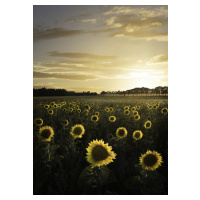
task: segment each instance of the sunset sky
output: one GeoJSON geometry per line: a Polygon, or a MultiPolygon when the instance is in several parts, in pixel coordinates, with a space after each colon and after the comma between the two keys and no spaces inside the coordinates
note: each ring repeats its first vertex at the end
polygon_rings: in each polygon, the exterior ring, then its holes
{"type": "Polygon", "coordinates": [[[168,86],[168,6],[132,6],[96,6],[81,5],[73,6],[69,5],[51,6],[33,6],[33,84],[34,88],[59,88],[78,92],[89,91],[93,92],[125,90],[131,89],[137,87],[144,87],[153,88],[157,86],[168,86]]]}

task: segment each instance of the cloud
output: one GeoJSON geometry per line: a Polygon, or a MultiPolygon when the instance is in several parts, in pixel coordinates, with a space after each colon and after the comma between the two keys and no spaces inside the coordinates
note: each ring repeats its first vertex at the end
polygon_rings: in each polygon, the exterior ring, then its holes
{"type": "Polygon", "coordinates": [[[63,28],[50,28],[44,29],[38,28],[34,28],[33,33],[33,37],[34,41],[43,40],[55,39],[57,38],[73,36],[78,35],[85,33],[85,31],[81,30],[67,30],[63,28]]]}
{"type": "Polygon", "coordinates": [[[43,73],[34,71],[33,73],[33,77],[34,79],[37,78],[54,78],[61,79],[76,80],[85,80],[94,79],[97,77],[94,75],[78,74],[79,75],[69,74],[65,74],[51,73],[53,74],[47,73],[43,73]]]}
{"type": "Polygon", "coordinates": [[[73,22],[78,21],[82,19],[84,19],[91,16],[91,14],[87,12],[87,13],[78,14],[71,17],[65,20],[65,22],[73,22]]]}
{"type": "Polygon", "coordinates": [[[127,37],[137,39],[143,39],[150,40],[154,39],[160,41],[168,41],[168,11],[167,6],[163,6],[159,7],[160,6],[153,7],[149,6],[145,6],[141,8],[136,6],[137,7],[123,6],[110,7],[112,8],[108,11],[103,13],[104,15],[109,17],[101,27],[106,26],[110,28],[100,29],[99,33],[104,31],[109,33],[108,36],[113,37],[127,37]]]}
{"type": "Polygon", "coordinates": [[[85,19],[80,21],[85,22],[91,22],[92,24],[96,23],[96,19],[85,19]]]}
{"type": "Polygon", "coordinates": [[[147,65],[162,64],[166,64],[168,61],[168,56],[164,54],[160,54],[162,55],[157,55],[151,58],[147,63],[147,65]]]}
{"type": "Polygon", "coordinates": [[[114,59],[118,57],[116,56],[105,56],[92,54],[86,53],[79,53],[63,52],[63,53],[56,51],[51,51],[53,52],[48,52],[49,56],[56,57],[66,57],[71,58],[86,59],[99,60],[103,60],[114,59]]]}

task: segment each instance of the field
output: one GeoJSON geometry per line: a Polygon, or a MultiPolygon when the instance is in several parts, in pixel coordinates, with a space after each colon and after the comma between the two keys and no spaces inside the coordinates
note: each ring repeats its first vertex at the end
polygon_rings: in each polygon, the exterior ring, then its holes
{"type": "Polygon", "coordinates": [[[43,194],[70,195],[168,195],[168,97],[155,97],[143,96],[139,97],[127,96],[83,96],[81,97],[34,97],[33,104],[33,195],[39,195],[43,194]],[[51,109],[53,113],[48,113],[51,109]],[[135,131],[135,137],[132,136],[135,131]]]}

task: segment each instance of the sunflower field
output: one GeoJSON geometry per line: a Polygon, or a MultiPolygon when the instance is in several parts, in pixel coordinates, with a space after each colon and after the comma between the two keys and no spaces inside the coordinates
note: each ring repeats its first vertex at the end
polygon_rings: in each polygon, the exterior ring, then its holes
{"type": "Polygon", "coordinates": [[[168,97],[155,97],[111,96],[83,96],[81,97],[34,97],[33,102],[33,194],[37,195],[168,195],[168,97]]]}

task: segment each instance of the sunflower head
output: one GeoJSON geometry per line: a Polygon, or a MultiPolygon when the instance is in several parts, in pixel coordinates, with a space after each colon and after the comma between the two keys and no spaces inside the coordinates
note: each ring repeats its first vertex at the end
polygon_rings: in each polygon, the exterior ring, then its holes
{"type": "Polygon", "coordinates": [[[136,107],[132,107],[131,110],[131,111],[135,111],[136,109],[136,107]]]}
{"type": "Polygon", "coordinates": [[[48,110],[48,113],[52,115],[53,114],[53,110],[48,110]]]}
{"type": "Polygon", "coordinates": [[[64,120],[63,124],[65,125],[63,126],[68,126],[69,123],[68,120],[64,120]]]}
{"type": "Polygon", "coordinates": [[[54,104],[53,107],[56,108],[57,108],[57,104],[54,104]]]}
{"type": "Polygon", "coordinates": [[[53,138],[54,132],[52,128],[53,127],[47,126],[43,126],[45,127],[40,128],[39,132],[38,137],[42,142],[47,142],[51,141],[52,136],[53,138]]]}
{"type": "Polygon", "coordinates": [[[110,112],[114,111],[113,107],[111,107],[109,108],[110,112]]]}
{"type": "Polygon", "coordinates": [[[154,107],[151,105],[149,105],[148,108],[151,109],[154,107]]]}
{"type": "Polygon", "coordinates": [[[143,136],[143,135],[142,131],[138,130],[137,130],[133,132],[133,139],[138,140],[140,140],[143,136]]]}
{"type": "Polygon", "coordinates": [[[160,164],[164,161],[162,161],[162,157],[161,154],[155,151],[151,152],[153,151],[148,150],[145,154],[141,155],[141,157],[139,159],[140,165],[146,170],[154,171],[155,170],[160,166],[162,165],[160,164]]]}
{"type": "Polygon", "coordinates": [[[96,122],[100,119],[99,118],[97,115],[92,115],[91,120],[91,121],[96,122]]]}
{"type": "Polygon", "coordinates": [[[105,111],[108,112],[109,112],[110,109],[107,107],[105,107],[105,111]]]}
{"type": "Polygon", "coordinates": [[[133,115],[136,116],[134,115],[138,115],[138,111],[133,111],[133,115]]]}
{"type": "Polygon", "coordinates": [[[136,106],[136,108],[138,111],[141,107],[140,106],[136,106]]]}
{"type": "Polygon", "coordinates": [[[134,115],[134,118],[136,121],[140,119],[140,115],[134,115]]]}
{"type": "Polygon", "coordinates": [[[125,110],[129,110],[129,106],[125,106],[124,109],[125,110]]]}
{"type": "Polygon", "coordinates": [[[155,105],[154,104],[153,109],[157,109],[157,106],[155,105]]]}
{"type": "Polygon", "coordinates": [[[144,126],[146,129],[150,129],[152,124],[151,121],[150,122],[149,120],[145,122],[144,126]]]}
{"type": "Polygon", "coordinates": [[[49,107],[49,105],[45,104],[44,107],[46,109],[50,108],[49,107]]]}
{"type": "Polygon", "coordinates": [[[127,136],[127,131],[125,127],[119,127],[116,131],[116,136],[120,138],[123,138],[127,136]]]}
{"type": "Polygon", "coordinates": [[[69,111],[72,112],[73,112],[73,108],[69,108],[69,111]]]}
{"type": "Polygon", "coordinates": [[[68,110],[65,108],[63,108],[63,111],[66,112],[68,110]]]}
{"type": "Polygon", "coordinates": [[[168,109],[166,108],[164,108],[160,111],[164,114],[166,114],[168,111],[168,109]]]}
{"type": "Polygon", "coordinates": [[[95,115],[99,116],[99,112],[95,112],[95,115]]]}
{"type": "Polygon", "coordinates": [[[131,114],[130,113],[130,111],[128,110],[124,110],[124,114],[127,115],[131,114]]]}
{"type": "Polygon", "coordinates": [[[85,132],[85,131],[84,127],[80,124],[77,124],[73,126],[70,133],[74,138],[81,138],[82,136],[85,132]]]}
{"type": "Polygon", "coordinates": [[[81,113],[81,109],[77,109],[77,112],[81,113]]]}
{"type": "Polygon", "coordinates": [[[112,152],[112,147],[107,145],[109,144],[108,143],[106,144],[105,145],[103,140],[98,140],[96,139],[89,143],[89,145],[87,149],[86,147],[87,152],[87,156],[86,157],[87,161],[91,164],[92,168],[97,166],[99,167],[103,165],[107,165],[112,162],[114,161],[112,160],[116,158],[116,152],[115,154],[113,150],[112,152]]]}
{"type": "Polygon", "coordinates": [[[115,122],[116,121],[116,117],[114,116],[110,116],[109,119],[110,122],[115,122]]]}
{"type": "Polygon", "coordinates": [[[44,121],[40,118],[36,118],[34,121],[34,124],[37,126],[42,126],[43,122],[44,121]]]}

